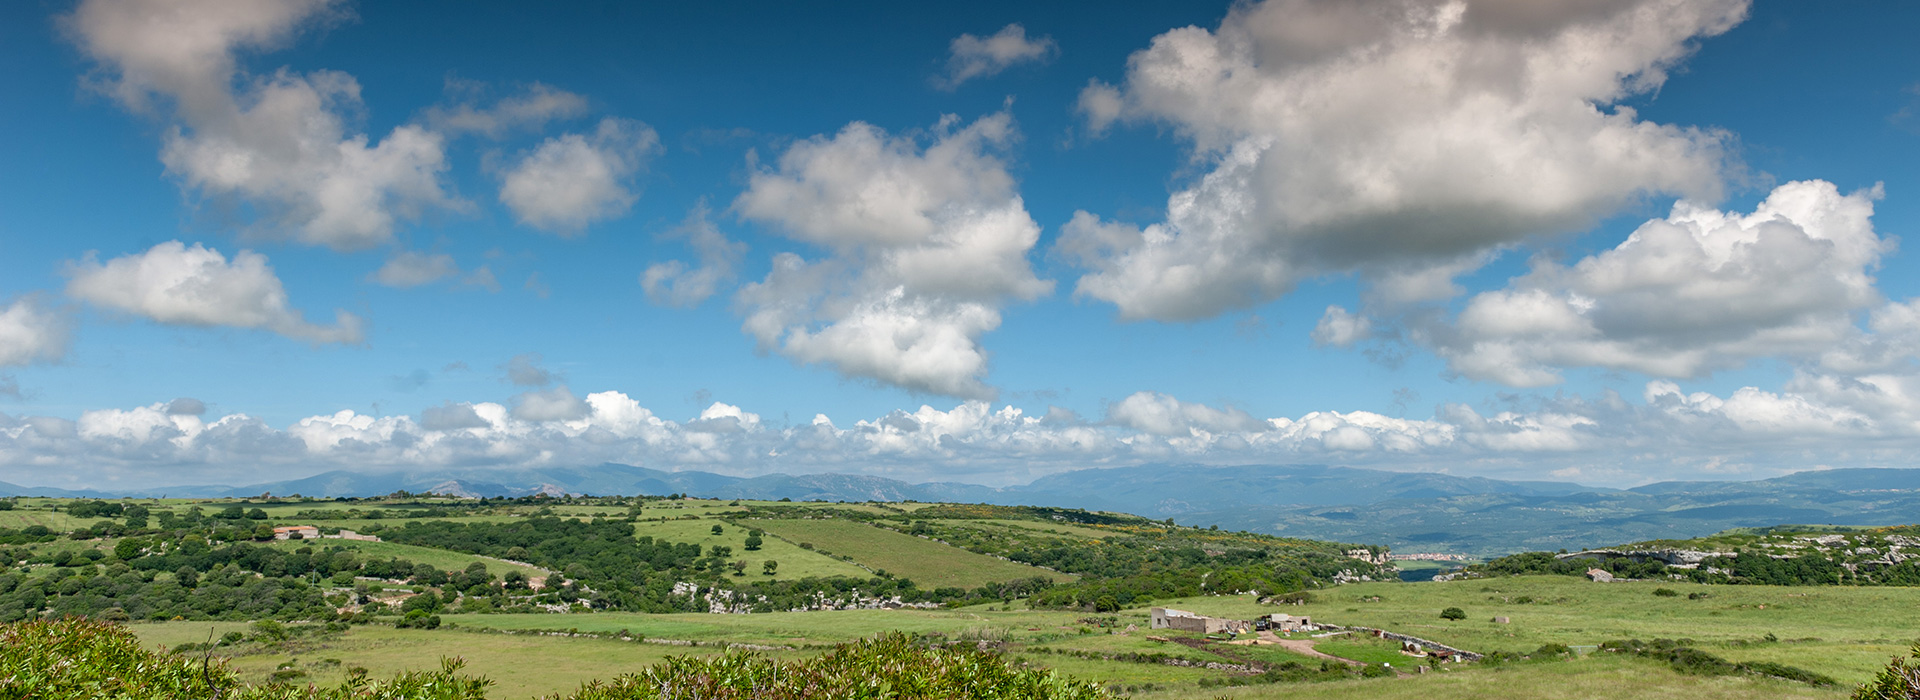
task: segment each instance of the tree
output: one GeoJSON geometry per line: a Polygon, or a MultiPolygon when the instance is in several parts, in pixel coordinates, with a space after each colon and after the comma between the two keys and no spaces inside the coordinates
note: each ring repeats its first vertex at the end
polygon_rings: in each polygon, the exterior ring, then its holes
{"type": "Polygon", "coordinates": [[[1449,620],[1464,620],[1467,616],[1463,609],[1456,607],[1449,607],[1440,612],[1440,617],[1449,620]]]}
{"type": "Polygon", "coordinates": [[[721,525],[717,524],[711,527],[711,533],[716,536],[724,534],[724,529],[721,525]]]}
{"type": "Polygon", "coordinates": [[[758,551],[761,547],[763,543],[763,539],[758,534],[750,534],[744,541],[744,549],[747,551],[758,551]]]}
{"type": "Polygon", "coordinates": [[[123,561],[133,559],[139,556],[144,545],[142,541],[136,538],[123,538],[115,545],[115,556],[123,561]]]}
{"type": "Polygon", "coordinates": [[[774,560],[767,560],[763,562],[763,574],[767,576],[771,576],[775,575],[778,566],[778,562],[774,560]]]}
{"type": "Polygon", "coordinates": [[[233,505],[222,510],[216,517],[220,519],[229,520],[238,520],[245,518],[245,511],[242,506],[237,505],[233,505]]]}
{"type": "Polygon", "coordinates": [[[1120,605],[1117,599],[1111,595],[1103,595],[1095,601],[1094,605],[1096,612],[1113,612],[1120,609],[1120,605]]]}
{"type": "Polygon", "coordinates": [[[742,560],[732,562],[729,566],[734,570],[734,576],[744,576],[744,572],[748,565],[746,561],[742,560]]]}
{"type": "Polygon", "coordinates": [[[259,508],[254,508],[247,511],[245,515],[246,518],[252,520],[264,520],[268,519],[268,514],[263,510],[259,508]]]}

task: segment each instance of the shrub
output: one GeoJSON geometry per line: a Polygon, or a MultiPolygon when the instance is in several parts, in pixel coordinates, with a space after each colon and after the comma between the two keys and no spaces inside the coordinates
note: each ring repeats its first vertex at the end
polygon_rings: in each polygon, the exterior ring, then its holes
{"type": "MultiPolygon", "coordinates": [[[[337,687],[242,686],[223,661],[208,657],[195,658],[146,650],[131,632],[114,624],[77,618],[30,620],[0,625],[0,698],[154,700],[215,697],[232,700],[483,700],[490,681],[457,675],[461,661],[444,660],[441,672],[408,672],[385,682],[369,682],[363,670],[337,687]]],[[[296,680],[304,674],[296,669],[282,668],[273,674],[278,682],[296,680]]]]}
{"type": "Polygon", "coordinates": [[[1440,612],[1440,618],[1451,620],[1464,620],[1467,616],[1463,609],[1456,607],[1449,607],[1440,612]]]}
{"type": "Polygon", "coordinates": [[[1653,595],[1659,597],[1678,597],[1680,594],[1676,591],[1672,589],[1661,587],[1663,588],[1657,588],[1653,591],[1653,595]]]}
{"type": "Polygon", "coordinates": [[[1851,696],[1851,700],[1909,700],[1920,696],[1920,643],[1916,643],[1906,658],[1895,656],[1875,679],[1858,687],[1851,696]]]}

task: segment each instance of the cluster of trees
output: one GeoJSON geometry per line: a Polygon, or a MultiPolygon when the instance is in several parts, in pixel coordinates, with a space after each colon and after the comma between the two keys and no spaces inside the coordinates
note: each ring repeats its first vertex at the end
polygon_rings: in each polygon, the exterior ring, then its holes
{"type": "Polygon", "coordinates": [[[204,573],[189,571],[189,576],[161,575],[153,571],[135,571],[123,562],[102,566],[59,567],[44,575],[30,577],[19,573],[0,574],[0,620],[8,622],[47,614],[87,616],[108,619],[169,619],[177,616],[192,619],[331,619],[335,614],[334,606],[326,600],[323,589],[297,577],[265,578],[230,564],[204,573]]]}
{"type": "MultiPolygon", "coordinates": [[[[449,571],[399,558],[368,558],[338,547],[312,546],[284,549],[242,542],[224,543],[213,536],[217,531],[192,530],[176,535],[120,538],[111,552],[94,549],[65,549],[32,555],[27,562],[54,565],[47,574],[0,573],[0,622],[45,613],[104,616],[127,619],[332,619],[342,605],[367,602],[368,578],[440,589],[432,598],[428,613],[459,603],[464,610],[530,609],[530,581],[516,571],[496,578],[477,562],[461,571],[449,571]]],[[[556,603],[571,592],[559,585],[550,595],[556,603]]]]}
{"type": "Polygon", "coordinates": [[[1218,593],[1254,592],[1265,596],[1323,586],[1344,571],[1383,576],[1374,566],[1346,557],[1336,544],[1319,547],[1239,547],[1193,542],[1177,534],[1110,538],[1099,542],[1059,539],[1008,550],[1003,554],[1012,560],[1081,575],[1082,580],[1036,593],[1029,602],[1036,607],[1089,608],[1105,612],[1159,599],[1218,593]]]}
{"type": "Polygon", "coordinates": [[[1909,560],[1896,565],[1876,568],[1856,567],[1850,570],[1840,558],[1813,553],[1783,559],[1749,551],[1728,556],[1707,558],[1697,568],[1685,569],[1671,567],[1658,560],[1634,561],[1622,558],[1602,562],[1585,559],[1559,559],[1553,553],[1533,552],[1511,555],[1473,566],[1468,570],[1492,575],[1552,574],[1578,576],[1593,568],[1605,570],[1619,578],[1646,579],[1666,579],[1677,576],[1697,583],[1771,585],[1863,585],[1920,586],[1920,560],[1909,560]]]}
{"type": "MultiPolygon", "coordinates": [[[[934,593],[917,589],[910,580],[878,576],[868,579],[839,578],[780,581],[741,581],[729,575],[747,568],[729,546],[702,547],[696,544],[670,542],[636,534],[632,524],[621,520],[536,517],[507,522],[418,521],[385,531],[389,541],[515,560],[562,572],[573,584],[573,600],[597,609],[661,612],[707,611],[708,602],[673,593],[675,583],[686,582],[733,591],[734,599],[763,612],[809,607],[823,599],[846,600],[855,597],[899,597],[910,602],[962,599],[972,594],[953,588],[934,593]]],[[[777,568],[762,563],[763,573],[777,568]]]]}

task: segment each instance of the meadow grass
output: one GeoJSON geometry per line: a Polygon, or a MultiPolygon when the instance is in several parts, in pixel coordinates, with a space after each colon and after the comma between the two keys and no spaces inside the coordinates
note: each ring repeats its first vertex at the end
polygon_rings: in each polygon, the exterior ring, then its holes
{"type": "Polygon", "coordinates": [[[810,543],[837,556],[847,556],[868,567],[911,579],[921,588],[929,590],[949,586],[973,588],[987,583],[1042,576],[1058,581],[1071,580],[1072,576],[974,553],[926,539],[846,520],[820,519],[816,520],[761,520],[741,521],[780,536],[794,543],[810,543]]]}
{"type": "Polygon", "coordinates": [[[940,519],[930,521],[941,525],[955,527],[970,527],[996,532],[1011,531],[1025,533],[1037,533],[1081,539],[1100,540],[1125,534],[1068,524],[1036,521],[1006,520],[940,519]]]}
{"type": "Polygon", "coordinates": [[[1801,684],[1747,676],[1700,677],[1677,674],[1663,664],[1649,660],[1605,655],[1565,661],[1496,668],[1461,667],[1418,675],[1318,683],[1261,685],[1248,687],[1203,689],[1187,686],[1135,695],[1141,698],[1223,698],[1230,700],[1478,700],[1489,698],[1508,700],[1661,700],[1844,699],[1848,689],[1816,688],[1801,684]]]}
{"type": "MultiPolygon", "coordinates": [[[[1443,582],[1351,584],[1313,592],[1314,601],[1304,606],[1267,607],[1246,596],[1201,597],[1157,603],[1206,614],[1245,617],[1278,611],[1313,617],[1316,622],[1384,628],[1483,653],[1498,650],[1526,652],[1550,642],[1579,647],[1616,639],[1689,638],[1705,651],[1737,661],[1762,660],[1775,661],[1830,675],[1848,683],[1862,682],[1920,633],[1920,588],[1880,587],[1841,587],[1709,586],[1671,582],[1621,582],[1602,584],[1565,576],[1526,576],[1443,582]],[[1458,606],[1468,613],[1465,621],[1442,620],[1439,611],[1458,606]],[[1658,587],[1679,593],[1671,598],[1652,595],[1658,587]],[[1509,625],[1490,622],[1494,616],[1509,617],[1509,625]],[[1707,598],[1689,600],[1689,593],[1705,593],[1707,598]],[[1768,633],[1783,641],[1760,642],[1768,633]]],[[[1125,614],[1145,615],[1144,607],[1125,614]]]]}
{"type": "MultiPolygon", "coordinates": [[[[634,523],[636,536],[651,536],[658,540],[697,544],[705,551],[716,545],[732,547],[733,559],[748,561],[745,581],[786,580],[816,577],[846,576],[861,579],[871,578],[872,574],[858,565],[809,551],[775,537],[763,536],[760,551],[746,551],[744,542],[749,532],[749,527],[736,526],[713,520],[692,520],[642,521],[634,523]],[[769,577],[762,574],[762,562],[768,560],[778,561],[776,576],[769,577]],[[715,525],[722,525],[724,535],[712,535],[711,528],[715,525]]],[[[758,521],[743,521],[745,525],[757,527],[758,521]]]]}
{"type": "Polygon", "coordinates": [[[58,511],[17,508],[13,510],[0,511],[0,528],[20,529],[36,525],[44,526],[56,532],[61,532],[87,528],[107,518],[77,518],[58,511]]]}
{"type": "Polygon", "coordinates": [[[1421,659],[1401,652],[1401,645],[1395,642],[1387,642],[1370,637],[1350,636],[1341,636],[1317,642],[1314,646],[1315,650],[1337,657],[1373,664],[1383,663],[1403,668],[1410,668],[1420,664],[1421,659]]]}
{"type": "Polygon", "coordinates": [[[475,562],[485,565],[490,574],[501,576],[510,571],[518,571],[529,577],[545,577],[552,572],[536,567],[511,563],[498,559],[434,548],[388,542],[333,539],[313,540],[276,540],[266,544],[278,549],[291,550],[303,547],[325,548],[336,547],[356,552],[366,558],[383,560],[396,557],[419,563],[425,563],[445,571],[462,571],[475,562]]]}
{"type": "MultiPolygon", "coordinates": [[[[442,658],[460,658],[466,661],[465,673],[495,680],[490,698],[519,699],[571,692],[587,681],[630,673],[674,655],[708,655],[724,653],[724,648],[690,648],[583,637],[526,636],[455,630],[415,630],[376,626],[356,626],[334,638],[297,641],[280,650],[250,644],[216,650],[247,683],[263,683],[279,666],[288,665],[309,674],[300,681],[327,684],[343,681],[349,667],[366,668],[375,679],[406,670],[438,669],[442,658]]],[[[130,625],[146,644],[176,646],[184,641],[205,642],[209,627],[219,634],[248,629],[245,623],[170,622],[130,625]]],[[[773,657],[790,658],[806,655],[797,652],[775,653],[773,657]]]]}
{"type": "Polygon", "coordinates": [[[968,610],[930,610],[902,609],[783,612],[742,615],[717,615],[701,613],[654,614],[635,613],[511,614],[479,614],[443,615],[443,619],[464,627],[515,630],[579,630],[585,632],[614,633],[622,630],[651,637],[692,641],[778,645],[828,645],[872,636],[890,631],[955,635],[974,629],[989,628],[1003,630],[1014,640],[1050,639],[1078,635],[1078,613],[1027,611],[983,612],[968,610]]]}

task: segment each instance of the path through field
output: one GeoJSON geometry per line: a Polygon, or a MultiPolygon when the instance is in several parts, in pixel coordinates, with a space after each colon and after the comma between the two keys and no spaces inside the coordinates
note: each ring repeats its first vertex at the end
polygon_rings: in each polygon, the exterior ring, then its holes
{"type": "Polygon", "coordinates": [[[1363,666],[1362,662],[1335,656],[1316,650],[1312,642],[1307,640],[1284,639],[1269,631],[1260,631],[1258,635],[1259,639],[1276,644],[1290,651],[1313,657],[1333,660],[1355,666],[1363,666]]]}

